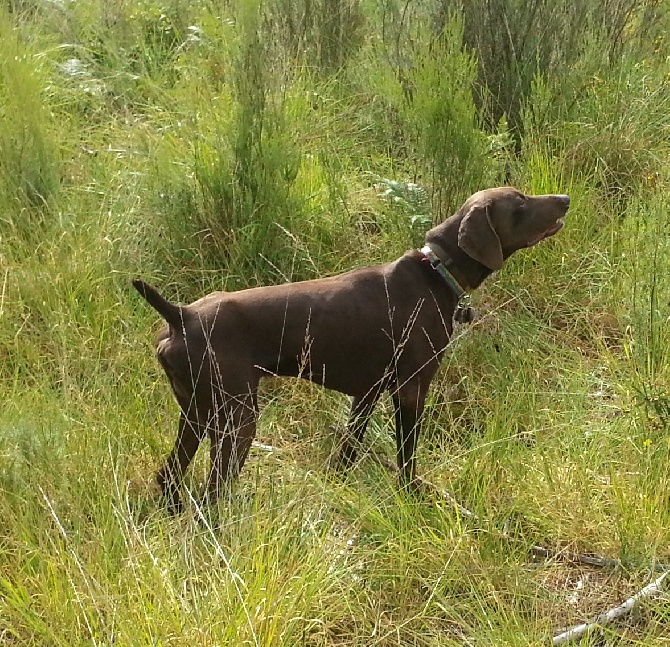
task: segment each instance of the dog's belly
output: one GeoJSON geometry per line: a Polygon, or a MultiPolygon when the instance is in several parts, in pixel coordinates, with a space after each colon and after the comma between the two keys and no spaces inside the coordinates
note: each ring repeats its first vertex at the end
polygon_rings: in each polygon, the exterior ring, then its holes
{"type": "Polygon", "coordinates": [[[253,350],[247,360],[260,370],[260,374],[299,377],[351,396],[362,396],[373,390],[385,389],[400,376],[402,380],[410,379],[433,365],[444,347],[448,333],[440,324],[441,316],[432,300],[421,298],[416,305],[410,301],[409,306],[398,297],[385,296],[381,299],[376,292],[365,301],[351,299],[351,294],[342,292],[330,297],[321,304],[305,299],[300,308],[290,302],[287,310],[274,312],[270,324],[264,319],[261,330],[258,325],[259,318],[248,317],[247,330],[253,332],[243,343],[231,344],[222,358],[235,354],[240,347],[253,350]]]}
{"type": "Polygon", "coordinates": [[[322,386],[351,396],[362,395],[377,385],[385,386],[391,373],[387,366],[372,365],[358,358],[354,359],[345,356],[336,362],[320,361],[316,359],[299,361],[295,358],[281,362],[275,371],[269,370],[263,371],[268,374],[274,373],[280,376],[301,378],[322,386]]]}
{"type": "MultiPolygon", "coordinates": [[[[346,346],[342,345],[331,347],[325,344],[321,347],[315,343],[308,350],[304,348],[298,351],[284,353],[280,361],[270,362],[263,372],[288,377],[298,377],[350,396],[363,396],[373,390],[385,390],[395,380],[398,367],[397,356],[393,351],[393,345],[384,334],[384,342],[373,344],[362,342],[346,346]]],[[[411,372],[419,370],[420,366],[408,366],[415,363],[411,355],[404,356],[400,352],[400,365],[411,372]]]]}

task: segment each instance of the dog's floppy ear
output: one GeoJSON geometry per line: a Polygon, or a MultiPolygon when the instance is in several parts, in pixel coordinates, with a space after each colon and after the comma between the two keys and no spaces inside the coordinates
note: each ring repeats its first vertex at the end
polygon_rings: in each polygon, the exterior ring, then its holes
{"type": "Polygon", "coordinates": [[[500,240],[490,220],[489,211],[490,207],[489,203],[474,204],[465,215],[460,224],[458,234],[458,245],[471,257],[492,270],[499,270],[503,264],[503,254],[500,240]]]}

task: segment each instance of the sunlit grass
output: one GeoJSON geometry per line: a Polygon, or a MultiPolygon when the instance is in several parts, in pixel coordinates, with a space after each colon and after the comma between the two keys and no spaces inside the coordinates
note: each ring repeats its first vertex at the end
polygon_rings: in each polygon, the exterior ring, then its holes
{"type": "MultiPolygon", "coordinates": [[[[495,134],[480,129],[488,116],[472,102],[473,59],[457,46],[467,22],[455,21],[435,54],[433,15],[413,6],[411,32],[371,3],[344,3],[336,38],[327,12],[305,19],[303,3],[248,4],[242,30],[236,3],[16,3],[0,16],[0,466],[0,645],[538,645],[563,626],[584,621],[643,587],[655,562],[670,563],[668,333],[670,243],[668,233],[665,43],[657,39],[636,65],[634,42],[643,17],[632,13],[630,53],[596,77],[597,39],[583,43],[583,63],[530,87],[532,106],[517,117],[527,130],[511,133],[502,119],[495,134]],[[203,447],[186,479],[186,511],[171,518],[160,504],[153,475],[174,441],[178,414],[166,379],[154,358],[155,316],[128,283],[139,274],[184,303],[208,291],[319,276],[393,258],[417,243],[436,212],[423,202],[389,200],[383,191],[394,180],[402,189],[417,183],[447,213],[473,188],[512,183],[529,192],[566,192],[573,200],[565,228],[553,240],[518,254],[473,297],[480,319],[457,332],[430,394],[418,456],[420,474],[437,487],[451,492],[476,518],[434,493],[415,500],[399,493],[395,478],[368,452],[344,479],[330,468],[335,438],[346,422],[347,399],[299,381],[268,381],[262,388],[258,443],[231,494],[211,510],[198,507],[210,459],[203,447]],[[532,558],[535,545],[619,559],[614,571],[532,558]],[[440,64],[458,84],[457,106],[443,105],[450,95],[440,64]],[[244,61],[257,57],[257,77],[246,77],[244,61]]],[[[648,602],[632,622],[623,621],[603,633],[606,644],[665,645],[669,610],[665,599],[648,602]]],[[[393,460],[392,405],[385,398],[371,421],[365,445],[393,460]]]]}

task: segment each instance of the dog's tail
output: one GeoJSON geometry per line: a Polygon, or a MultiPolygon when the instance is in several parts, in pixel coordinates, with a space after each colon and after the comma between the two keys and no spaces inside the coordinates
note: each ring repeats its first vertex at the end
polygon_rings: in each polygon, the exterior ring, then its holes
{"type": "Polygon", "coordinates": [[[140,279],[135,279],[131,282],[135,288],[144,299],[170,324],[174,326],[181,326],[183,322],[183,312],[182,307],[171,303],[166,299],[156,290],[140,279]]]}

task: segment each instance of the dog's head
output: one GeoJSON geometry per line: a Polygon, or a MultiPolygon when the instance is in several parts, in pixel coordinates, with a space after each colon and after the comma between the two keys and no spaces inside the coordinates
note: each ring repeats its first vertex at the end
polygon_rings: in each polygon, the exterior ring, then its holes
{"type": "MultiPolygon", "coordinates": [[[[530,247],[555,234],[563,227],[562,219],[568,211],[570,200],[567,195],[546,195],[530,196],[510,187],[499,187],[478,192],[469,198],[454,217],[459,220],[458,229],[458,246],[471,257],[490,270],[497,270],[501,268],[505,259],[519,249],[530,247]]],[[[438,228],[428,231],[427,240],[438,228]]]]}

